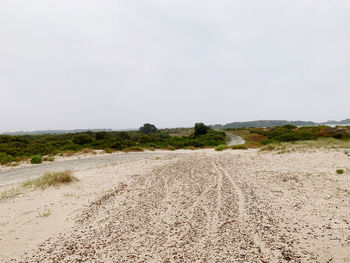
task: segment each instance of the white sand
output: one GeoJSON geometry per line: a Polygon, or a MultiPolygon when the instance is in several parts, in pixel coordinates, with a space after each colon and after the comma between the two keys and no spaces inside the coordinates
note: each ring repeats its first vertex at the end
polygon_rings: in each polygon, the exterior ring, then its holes
{"type": "Polygon", "coordinates": [[[20,196],[0,201],[0,258],[5,262],[13,258],[15,262],[22,260],[29,262],[123,262],[319,262],[350,262],[350,171],[350,158],[341,152],[320,150],[312,153],[291,153],[283,154],[259,153],[255,150],[224,151],[202,150],[191,152],[179,152],[172,155],[160,154],[161,158],[152,158],[109,166],[78,170],[75,174],[81,181],[69,185],[26,193],[20,196]],[[334,170],[343,168],[346,173],[339,175],[334,170]]]}

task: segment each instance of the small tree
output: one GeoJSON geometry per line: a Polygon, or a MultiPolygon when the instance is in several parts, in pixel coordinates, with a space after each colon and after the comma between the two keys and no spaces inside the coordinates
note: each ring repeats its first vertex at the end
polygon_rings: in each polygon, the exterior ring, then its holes
{"type": "Polygon", "coordinates": [[[158,130],[155,125],[148,123],[144,124],[142,127],[141,126],[139,130],[140,132],[145,134],[154,133],[158,132],[158,130]]]}
{"type": "Polygon", "coordinates": [[[195,136],[204,135],[202,134],[207,134],[207,133],[210,128],[210,127],[207,126],[203,123],[196,123],[194,127],[194,132],[195,136]]]}

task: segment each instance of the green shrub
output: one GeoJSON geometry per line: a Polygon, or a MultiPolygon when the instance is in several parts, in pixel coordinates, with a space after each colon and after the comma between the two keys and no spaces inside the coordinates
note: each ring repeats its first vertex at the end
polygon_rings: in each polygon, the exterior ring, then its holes
{"type": "Polygon", "coordinates": [[[105,148],[105,153],[113,153],[113,149],[109,148],[107,148],[106,150],[105,148]]]}
{"type": "Polygon", "coordinates": [[[264,139],[259,142],[263,145],[266,145],[277,141],[273,140],[274,139],[264,139]]]}
{"type": "Polygon", "coordinates": [[[15,158],[12,156],[2,152],[0,154],[0,164],[7,164],[13,162],[15,158]]]}
{"type": "Polygon", "coordinates": [[[344,172],[344,170],[342,169],[337,169],[336,172],[338,174],[343,174],[344,172]]]}
{"type": "Polygon", "coordinates": [[[172,151],[176,150],[176,147],[175,146],[169,146],[164,149],[172,151]]]}
{"type": "Polygon", "coordinates": [[[228,146],[224,144],[219,144],[221,145],[216,146],[215,150],[218,151],[222,151],[228,149],[228,146]]]}
{"type": "Polygon", "coordinates": [[[32,165],[33,164],[39,164],[43,162],[42,156],[38,155],[36,155],[32,157],[30,161],[32,165]]]}
{"type": "Polygon", "coordinates": [[[93,140],[93,138],[87,134],[79,134],[73,137],[73,142],[76,144],[80,145],[84,145],[92,142],[93,140]]]}
{"type": "Polygon", "coordinates": [[[107,132],[103,131],[101,132],[97,132],[95,135],[96,140],[101,140],[105,139],[109,137],[109,134],[107,132]]]}

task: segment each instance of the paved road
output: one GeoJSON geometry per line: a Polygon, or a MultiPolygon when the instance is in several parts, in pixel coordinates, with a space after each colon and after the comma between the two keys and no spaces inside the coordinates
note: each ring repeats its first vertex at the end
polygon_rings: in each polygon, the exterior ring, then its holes
{"type": "Polygon", "coordinates": [[[102,156],[95,156],[90,158],[76,159],[71,160],[40,164],[23,168],[16,168],[8,171],[0,172],[0,186],[16,183],[35,177],[42,175],[46,171],[51,171],[64,170],[68,169],[73,170],[92,167],[100,165],[116,164],[122,162],[139,160],[144,158],[148,158],[156,156],[159,156],[160,153],[154,152],[142,152],[140,153],[114,154],[102,156]]]}

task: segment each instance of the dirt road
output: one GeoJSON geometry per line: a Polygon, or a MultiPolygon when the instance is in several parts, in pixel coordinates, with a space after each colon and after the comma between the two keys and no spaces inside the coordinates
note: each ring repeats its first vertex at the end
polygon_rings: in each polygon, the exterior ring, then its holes
{"type": "Polygon", "coordinates": [[[350,191],[350,174],[336,175],[334,169],[341,166],[350,166],[349,160],[342,153],[334,152],[297,153],[281,155],[261,154],[255,151],[227,151],[219,153],[209,150],[186,155],[158,167],[144,175],[132,175],[128,184],[121,184],[114,190],[92,202],[77,217],[73,228],[47,240],[26,257],[22,257],[23,262],[350,262],[350,191]]]}

